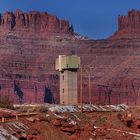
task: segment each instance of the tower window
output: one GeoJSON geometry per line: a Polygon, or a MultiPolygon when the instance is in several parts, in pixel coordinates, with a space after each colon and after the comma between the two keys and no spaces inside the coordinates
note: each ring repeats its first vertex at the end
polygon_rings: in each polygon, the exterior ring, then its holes
{"type": "Polygon", "coordinates": [[[64,92],[64,87],[63,89],[63,94],[64,92]]]}
{"type": "Polygon", "coordinates": [[[63,81],[64,79],[64,74],[62,77],[63,81]]]}

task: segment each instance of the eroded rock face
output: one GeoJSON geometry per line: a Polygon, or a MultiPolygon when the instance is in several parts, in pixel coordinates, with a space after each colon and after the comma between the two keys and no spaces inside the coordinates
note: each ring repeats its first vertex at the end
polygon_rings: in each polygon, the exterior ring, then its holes
{"type": "Polygon", "coordinates": [[[122,30],[127,29],[125,30],[131,29],[129,30],[134,29],[140,29],[140,11],[138,11],[131,9],[133,10],[128,11],[128,15],[126,16],[119,16],[118,21],[118,30],[122,30]]]}
{"type": "MultiPolygon", "coordinates": [[[[91,72],[91,81],[92,103],[99,104],[119,104],[123,103],[133,105],[138,103],[138,96],[140,84],[140,80],[139,75],[140,71],[139,67],[140,53],[140,42],[139,25],[137,20],[138,12],[135,13],[135,10],[130,11],[128,17],[119,17],[119,30],[111,39],[97,40],[82,39],[75,37],[75,34],[71,35],[73,32],[73,28],[66,20],[60,20],[55,16],[50,15],[46,12],[42,12],[42,13],[34,11],[27,13],[23,13],[19,9],[15,13],[7,12],[3,15],[0,15],[0,96],[8,95],[14,103],[31,103],[36,102],[40,103],[45,102],[59,103],[59,73],[55,69],[55,61],[58,55],[68,55],[75,54],[80,56],[83,69],[83,103],[89,103],[89,84],[87,72],[91,72]],[[55,33],[51,35],[46,33],[55,33]],[[91,71],[89,67],[93,68],[91,71]],[[135,19],[133,24],[133,19],[135,19]]],[[[78,84],[79,102],[80,100],[80,70],[78,73],[78,84]]]]}
{"type": "Polygon", "coordinates": [[[4,27],[4,29],[11,30],[14,28],[15,24],[15,14],[14,16],[13,12],[5,12],[4,16],[1,18],[1,22],[2,20],[1,25],[5,26],[4,27]]]}
{"type": "Polygon", "coordinates": [[[23,13],[21,10],[17,9],[15,13],[9,11],[4,13],[4,15],[0,15],[0,31],[10,30],[11,31],[22,31],[43,32],[61,33],[72,34],[73,32],[73,27],[68,21],[64,20],[59,20],[56,16],[48,14],[49,13],[45,12],[32,11],[28,13],[23,13]]]}
{"type": "Polygon", "coordinates": [[[136,37],[140,35],[140,11],[138,11],[133,9],[128,11],[128,15],[123,16],[119,15],[118,18],[118,31],[111,37],[114,38],[130,38],[136,36],[136,37]]]}

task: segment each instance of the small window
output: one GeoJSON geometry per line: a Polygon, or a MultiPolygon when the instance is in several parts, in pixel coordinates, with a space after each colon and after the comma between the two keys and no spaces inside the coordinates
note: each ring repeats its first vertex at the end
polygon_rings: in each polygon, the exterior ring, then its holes
{"type": "Polygon", "coordinates": [[[62,80],[64,80],[64,74],[62,77],[62,80]]]}
{"type": "Polygon", "coordinates": [[[63,89],[63,94],[64,92],[64,87],[63,89]]]}

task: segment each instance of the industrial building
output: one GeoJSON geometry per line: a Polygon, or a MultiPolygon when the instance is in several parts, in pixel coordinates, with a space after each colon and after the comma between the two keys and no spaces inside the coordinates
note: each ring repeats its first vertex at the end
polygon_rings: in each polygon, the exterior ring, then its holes
{"type": "Polygon", "coordinates": [[[80,67],[80,57],[79,57],[75,55],[68,56],[64,55],[59,55],[59,56],[56,60],[56,71],[57,69],[60,73],[60,104],[69,105],[74,105],[78,103],[78,97],[77,80],[77,72],[80,67]]]}

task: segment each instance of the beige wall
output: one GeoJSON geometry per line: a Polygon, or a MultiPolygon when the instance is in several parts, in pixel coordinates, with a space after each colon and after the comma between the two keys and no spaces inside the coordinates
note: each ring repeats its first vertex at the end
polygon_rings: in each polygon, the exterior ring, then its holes
{"type": "Polygon", "coordinates": [[[62,72],[64,73],[60,72],[60,104],[70,105],[74,105],[78,103],[77,87],[77,72],[68,71],[68,70],[66,71],[62,72]]]}

